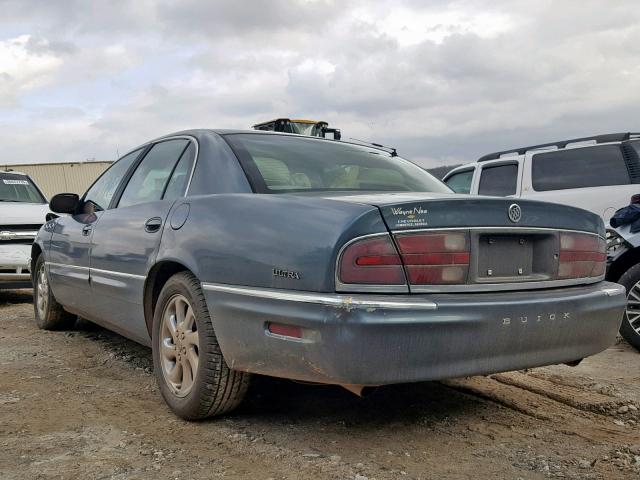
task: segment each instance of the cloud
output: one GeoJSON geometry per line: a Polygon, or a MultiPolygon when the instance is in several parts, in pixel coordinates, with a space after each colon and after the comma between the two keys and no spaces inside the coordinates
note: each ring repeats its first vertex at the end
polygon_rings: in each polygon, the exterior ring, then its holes
{"type": "Polygon", "coordinates": [[[444,0],[420,1],[311,1],[277,0],[249,2],[190,0],[178,3],[168,1],[64,2],[6,0],[3,4],[0,44],[0,136],[9,162],[68,161],[89,158],[107,159],[153,137],[190,127],[219,127],[242,128],[275,116],[301,116],[326,120],[343,130],[344,137],[363,138],[396,146],[402,154],[426,166],[471,161],[490,150],[618,130],[633,130],[640,93],[636,86],[640,68],[640,12],[633,1],[621,1],[605,5],[595,0],[553,2],[444,0]]]}
{"type": "Polygon", "coordinates": [[[52,77],[62,64],[62,61],[46,40],[37,38],[30,35],[23,35],[0,42],[0,107],[12,106],[21,95],[33,89],[47,85],[52,77]]]}

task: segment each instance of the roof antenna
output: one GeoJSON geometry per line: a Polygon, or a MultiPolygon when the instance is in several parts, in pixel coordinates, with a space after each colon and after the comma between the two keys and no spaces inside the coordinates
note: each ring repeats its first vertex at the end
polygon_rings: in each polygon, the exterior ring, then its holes
{"type": "Polygon", "coordinates": [[[352,140],[365,144],[374,146],[378,148],[383,149],[389,152],[392,157],[398,156],[396,148],[392,147],[385,146],[377,143],[367,141],[354,138],[350,138],[350,140],[352,140]]]}

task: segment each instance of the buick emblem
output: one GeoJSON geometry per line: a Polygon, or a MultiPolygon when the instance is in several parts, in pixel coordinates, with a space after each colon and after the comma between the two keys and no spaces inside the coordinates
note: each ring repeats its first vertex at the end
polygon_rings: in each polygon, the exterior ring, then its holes
{"type": "Polygon", "coordinates": [[[518,223],[521,219],[522,215],[522,211],[520,206],[516,204],[511,204],[508,210],[508,217],[510,221],[514,223],[518,223]]]}

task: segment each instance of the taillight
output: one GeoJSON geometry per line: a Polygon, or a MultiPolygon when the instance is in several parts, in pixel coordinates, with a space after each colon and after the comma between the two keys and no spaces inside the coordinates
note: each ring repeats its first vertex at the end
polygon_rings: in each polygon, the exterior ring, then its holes
{"type": "MultiPolygon", "coordinates": [[[[393,233],[393,237],[386,235],[358,239],[346,247],[340,256],[338,270],[338,281],[345,285],[385,285],[390,287],[388,291],[412,291],[411,286],[478,284],[484,279],[477,270],[484,256],[471,262],[471,243],[477,244],[483,236],[468,230],[439,230],[441,231],[405,232],[393,233]]],[[[597,235],[578,232],[561,231],[556,234],[552,232],[541,234],[536,231],[530,234],[525,241],[521,235],[517,251],[510,247],[512,243],[506,243],[502,256],[500,250],[491,252],[490,263],[496,263],[508,272],[510,267],[520,275],[519,281],[533,283],[541,278],[555,280],[598,278],[604,275],[606,267],[606,241],[597,235]]],[[[496,283],[514,282],[512,276],[491,279],[496,283]]],[[[474,254],[480,255],[487,254],[480,245],[474,249],[474,254]]],[[[369,291],[365,288],[358,291],[369,291]]]]}
{"type": "Polygon", "coordinates": [[[389,235],[359,240],[349,245],[342,254],[340,262],[339,278],[342,283],[351,284],[405,285],[406,282],[401,260],[395,247],[389,235]]]}
{"type": "Polygon", "coordinates": [[[470,257],[469,244],[469,232],[456,232],[418,233],[397,234],[395,238],[408,276],[409,283],[413,285],[446,284],[461,284],[466,282],[468,274],[470,257]]]}
{"type": "Polygon", "coordinates": [[[558,271],[558,278],[562,279],[575,278],[598,277],[605,273],[606,263],[606,241],[598,236],[589,234],[564,232],[560,234],[560,245],[558,271]]]}

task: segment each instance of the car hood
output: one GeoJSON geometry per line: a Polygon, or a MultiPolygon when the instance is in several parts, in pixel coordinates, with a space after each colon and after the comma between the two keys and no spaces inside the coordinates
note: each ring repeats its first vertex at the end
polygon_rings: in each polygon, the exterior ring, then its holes
{"type": "Polygon", "coordinates": [[[19,202],[0,202],[0,222],[3,226],[12,225],[42,225],[46,221],[45,217],[50,211],[47,204],[35,204],[19,202]]]}

